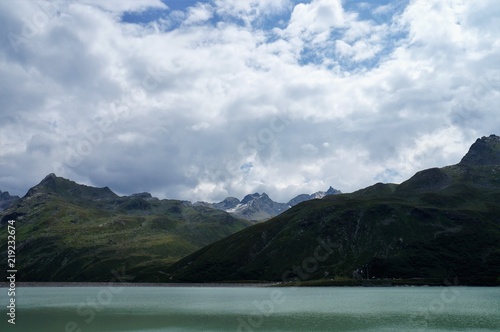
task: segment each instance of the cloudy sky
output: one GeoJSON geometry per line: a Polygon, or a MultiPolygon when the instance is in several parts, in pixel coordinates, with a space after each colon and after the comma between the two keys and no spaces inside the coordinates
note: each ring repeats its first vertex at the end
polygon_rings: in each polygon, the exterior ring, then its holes
{"type": "Polygon", "coordinates": [[[161,198],[214,201],[255,192],[266,192],[276,201],[286,201],[297,194],[327,189],[330,185],[347,193],[377,182],[402,182],[420,169],[457,163],[477,137],[500,133],[500,6],[498,0],[382,0],[372,1],[336,0],[207,0],[82,0],[44,1],[4,0],[0,2],[0,190],[22,195],[50,172],[93,186],[107,186],[121,195],[147,191],[161,198]]]}

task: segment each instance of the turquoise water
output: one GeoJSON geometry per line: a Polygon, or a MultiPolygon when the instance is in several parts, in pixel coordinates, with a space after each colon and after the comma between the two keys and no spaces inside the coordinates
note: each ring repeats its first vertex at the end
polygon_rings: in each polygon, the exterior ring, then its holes
{"type": "MultiPolygon", "coordinates": [[[[16,295],[16,326],[7,323],[6,308],[3,312],[0,331],[48,331],[53,332],[116,331],[139,332],[174,331],[382,331],[500,331],[500,288],[444,287],[352,288],[348,287],[332,288],[263,288],[241,287],[127,287],[119,288],[97,287],[45,287],[31,288],[18,288],[16,295]]],[[[3,309],[7,306],[7,289],[0,288],[0,298],[3,309]]]]}

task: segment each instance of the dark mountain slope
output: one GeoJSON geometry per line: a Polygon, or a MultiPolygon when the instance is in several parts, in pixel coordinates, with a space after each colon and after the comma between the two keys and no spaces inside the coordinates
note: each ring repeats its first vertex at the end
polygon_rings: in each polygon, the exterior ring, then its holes
{"type": "Polygon", "coordinates": [[[195,281],[262,280],[285,281],[293,279],[308,281],[340,277],[363,278],[458,278],[463,283],[496,283],[500,274],[500,165],[500,151],[497,136],[490,136],[475,143],[464,160],[474,160],[447,167],[425,170],[399,185],[389,184],[378,184],[351,194],[328,196],[321,200],[308,201],[298,205],[269,221],[246,229],[204,248],[174,264],[169,271],[176,281],[195,281]]]}

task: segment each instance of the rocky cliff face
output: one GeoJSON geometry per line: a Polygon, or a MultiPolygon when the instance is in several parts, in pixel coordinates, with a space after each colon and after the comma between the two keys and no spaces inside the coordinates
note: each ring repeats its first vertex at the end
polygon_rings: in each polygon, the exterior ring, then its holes
{"type": "Polygon", "coordinates": [[[476,166],[500,165],[500,137],[495,135],[491,135],[488,137],[483,137],[479,139],[470,147],[469,151],[463,158],[460,163],[461,164],[476,166]]]}

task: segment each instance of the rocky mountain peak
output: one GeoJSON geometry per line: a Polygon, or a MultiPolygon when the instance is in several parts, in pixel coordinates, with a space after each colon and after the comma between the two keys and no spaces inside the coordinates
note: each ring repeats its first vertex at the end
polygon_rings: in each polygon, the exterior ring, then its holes
{"type": "Polygon", "coordinates": [[[325,195],[331,195],[340,194],[341,192],[340,190],[334,189],[331,185],[327,191],[326,191],[325,195]]]}
{"type": "Polygon", "coordinates": [[[0,189],[0,211],[1,211],[9,207],[19,200],[20,199],[18,196],[14,195],[10,195],[8,191],[2,192],[0,189]]]}
{"type": "Polygon", "coordinates": [[[246,204],[260,197],[260,194],[258,193],[253,193],[255,194],[250,194],[246,195],[240,203],[242,204],[246,204]]]}
{"type": "Polygon", "coordinates": [[[307,201],[313,199],[321,199],[325,197],[326,196],[332,195],[341,194],[341,191],[334,189],[331,185],[326,192],[324,191],[319,191],[312,194],[301,194],[297,196],[290,200],[287,204],[290,206],[294,206],[302,202],[307,201]]]}
{"type": "Polygon", "coordinates": [[[223,210],[227,210],[235,208],[240,202],[240,200],[234,197],[228,197],[221,201],[222,202],[212,204],[213,207],[217,209],[223,210]]]}
{"type": "Polygon", "coordinates": [[[30,197],[43,192],[55,192],[56,190],[56,181],[57,177],[54,173],[50,173],[50,174],[43,178],[41,182],[35,186],[29,189],[26,195],[26,197],[30,197]]]}
{"type": "Polygon", "coordinates": [[[42,187],[50,190],[51,191],[55,191],[57,186],[56,184],[57,176],[53,173],[51,173],[47,175],[36,187],[42,187]]]}
{"type": "Polygon", "coordinates": [[[477,139],[475,143],[471,146],[467,154],[461,160],[460,164],[476,166],[500,165],[500,137],[495,135],[491,135],[488,137],[484,137],[477,139]]]}
{"type": "Polygon", "coordinates": [[[48,193],[58,195],[67,199],[105,199],[119,197],[107,187],[99,188],[78,184],[76,182],[57,176],[53,173],[51,173],[44,178],[39,184],[31,188],[25,196],[29,197],[40,194],[46,195],[48,193]]]}
{"type": "Polygon", "coordinates": [[[51,173],[47,175],[42,181],[49,180],[54,180],[58,177],[53,173],[51,173]]]}

